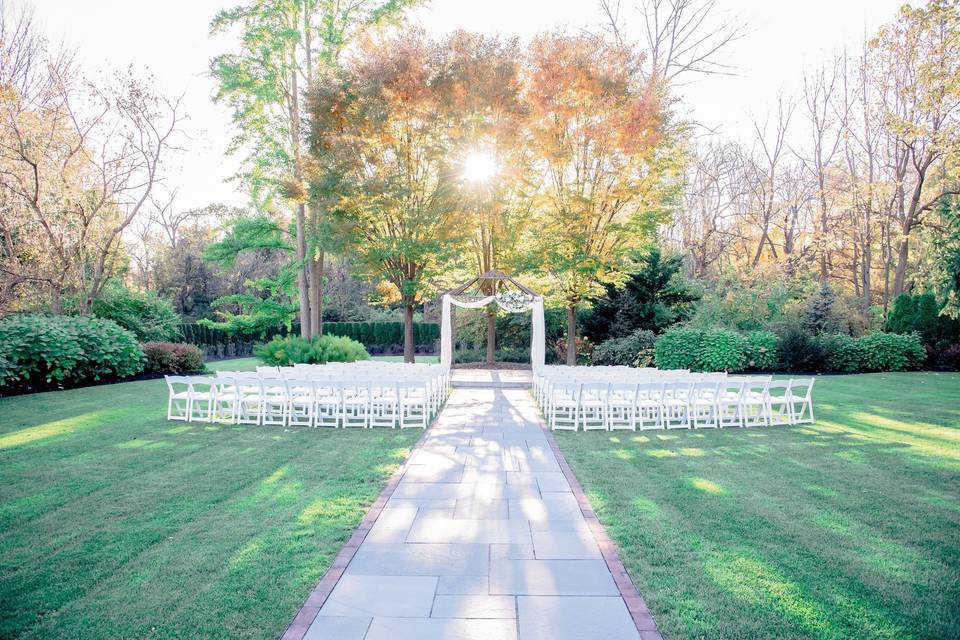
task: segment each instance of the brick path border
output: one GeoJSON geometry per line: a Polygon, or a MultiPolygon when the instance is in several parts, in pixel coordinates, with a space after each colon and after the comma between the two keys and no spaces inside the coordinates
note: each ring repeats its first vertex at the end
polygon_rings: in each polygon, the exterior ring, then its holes
{"type": "Polygon", "coordinates": [[[594,511],[578,480],[572,471],[547,424],[538,413],[538,420],[547,437],[548,442],[575,497],[582,513],[600,549],[602,557],[611,573],[642,640],[662,640],[662,636],[649,609],[626,570],[620,558],[617,545],[610,537],[594,511]]]}
{"type": "Polygon", "coordinates": [[[280,640],[302,640],[317,616],[320,610],[339,580],[394,492],[416,451],[420,449],[427,433],[433,425],[432,423],[423,432],[411,449],[410,454],[400,467],[393,473],[345,545],[338,553],[321,579],[311,592],[291,623],[282,635],[280,640]]]}

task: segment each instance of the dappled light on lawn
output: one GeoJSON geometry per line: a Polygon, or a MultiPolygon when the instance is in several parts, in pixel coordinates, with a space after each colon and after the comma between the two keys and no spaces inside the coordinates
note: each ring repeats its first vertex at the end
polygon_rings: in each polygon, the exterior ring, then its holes
{"type": "Polygon", "coordinates": [[[960,571],[960,508],[957,504],[960,426],[954,407],[960,395],[960,374],[897,373],[893,374],[820,377],[817,382],[818,421],[813,425],[731,429],[674,430],[667,434],[617,434],[614,442],[608,432],[556,433],[557,440],[598,514],[618,544],[620,555],[666,637],[872,638],[885,639],[957,637],[960,633],[954,611],[958,596],[955,577],[960,571]]]}

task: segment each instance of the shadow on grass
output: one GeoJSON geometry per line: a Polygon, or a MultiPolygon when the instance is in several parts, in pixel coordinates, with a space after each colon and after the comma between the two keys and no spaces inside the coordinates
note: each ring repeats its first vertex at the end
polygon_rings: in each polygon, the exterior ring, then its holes
{"type": "Polygon", "coordinates": [[[818,382],[818,424],[793,427],[633,433],[561,433],[556,437],[603,521],[619,544],[623,559],[668,637],[889,638],[940,638],[960,636],[955,604],[960,598],[960,537],[958,424],[953,407],[960,394],[960,376],[941,378],[933,393],[916,393],[900,375],[883,381],[871,376],[831,377],[818,382]]]}

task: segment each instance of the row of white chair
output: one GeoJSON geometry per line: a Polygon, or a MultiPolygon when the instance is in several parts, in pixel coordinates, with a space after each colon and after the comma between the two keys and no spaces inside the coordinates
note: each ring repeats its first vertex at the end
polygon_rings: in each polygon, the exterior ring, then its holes
{"type": "Polygon", "coordinates": [[[551,380],[542,383],[544,390],[537,395],[551,429],[589,430],[694,428],[812,423],[814,418],[812,393],[814,378],[773,380],[769,377],[728,376],[711,379],[671,379],[668,375],[642,381],[551,380]]]}
{"type": "Polygon", "coordinates": [[[418,427],[425,428],[444,402],[449,388],[449,375],[440,370],[384,375],[384,369],[365,368],[364,372],[344,370],[310,370],[292,367],[251,372],[221,372],[214,376],[166,376],[169,393],[167,418],[171,420],[321,427],[418,427]]]}

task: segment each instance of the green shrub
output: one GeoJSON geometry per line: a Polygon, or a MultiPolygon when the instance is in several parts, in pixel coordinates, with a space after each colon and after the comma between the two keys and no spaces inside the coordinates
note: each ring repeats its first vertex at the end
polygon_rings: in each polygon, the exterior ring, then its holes
{"type": "Polygon", "coordinates": [[[367,360],[370,356],[362,344],[347,337],[325,335],[317,338],[312,341],[314,363],[339,362],[352,362],[360,360],[367,360]]]}
{"type": "Polygon", "coordinates": [[[102,296],[93,303],[92,312],[95,317],[112,320],[122,327],[134,333],[140,342],[161,341],[169,341],[177,339],[180,333],[179,329],[180,319],[169,301],[159,298],[155,293],[131,291],[120,285],[113,285],[106,288],[102,296]]]}
{"type": "Polygon", "coordinates": [[[609,339],[596,346],[591,355],[591,363],[598,365],[616,365],[638,367],[651,366],[654,360],[654,348],[656,337],[652,331],[640,329],[626,337],[609,339]]]}
{"type": "Polygon", "coordinates": [[[748,361],[744,347],[744,340],[738,332],[722,329],[704,331],[701,341],[699,364],[699,369],[706,371],[741,371],[747,367],[748,361]]]}
{"type": "Polygon", "coordinates": [[[267,343],[255,346],[253,350],[255,356],[267,365],[276,366],[288,366],[295,363],[313,363],[313,349],[310,341],[298,336],[276,336],[267,343]]]}
{"type": "Polygon", "coordinates": [[[823,349],[820,341],[802,328],[797,322],[786,322],[777,326],[779,367],[786,371],[793,372],[809,372],[821,370],[823,362],[823,349]]]}
{"type": "Polygon", "coordinates": [[[778,365],[778,343],[777,336],[769,331],[751,331],[743,336],[743,347],[747,360],[747,368],[757,371],[764,371],[773,370],[778,365]]]}
{"type": "Polygon", "coordinates": [[[674,327],[666,331],[657,338],[655,346],[655,361],[658,368],[665,369],[683,369],[700,370],[702,367],[700,358],[703,335],[702,331],[685,327],[674,327]]]}
{"type": "Polygon", "coordinates": [[[876,332],[862,337],[858,341],[863,353],[864,369],[868,371],[901,371],[919,368],[925,360],[926,356],[922,339],[918,334],[900,334],[876,332]]]}
{"type": "Polygon", "coordinates": [[[142,348],[146,357],[145,372],[169,373],[177,373],[199,371],[204,370],[203,355],[200,349],[193,345],[177,343],[155,342],[142,343],[142,348]]]}
{"type": "Polygon", "coordinates": [[[254,347],[254,355],[267,365],[278,366],[288,366],[295,363],[323,364],[329,362],[350,362],[369,359],[369,354],[361,343],[344,336],[325,335],[309,341],[298,336],[276,337],[267,343],[254,347]]]}
{"type": "Polygon", "coordinates": [[[136,374],[143,369],[144,355],[134,335],[111,320],[81,316],[13,315],[0,321],[0,386],[17,386],[38,385],[69,386],[91,381],[118,379],[136,374]]]}
{"type": "Polygon", "coordinates": [[[823,355],[823,369],[826,371],[848,373],[855,373],[864,369],[864,351],[860,341],[846,334],[824,334],[820,339],[823,355]]]}

